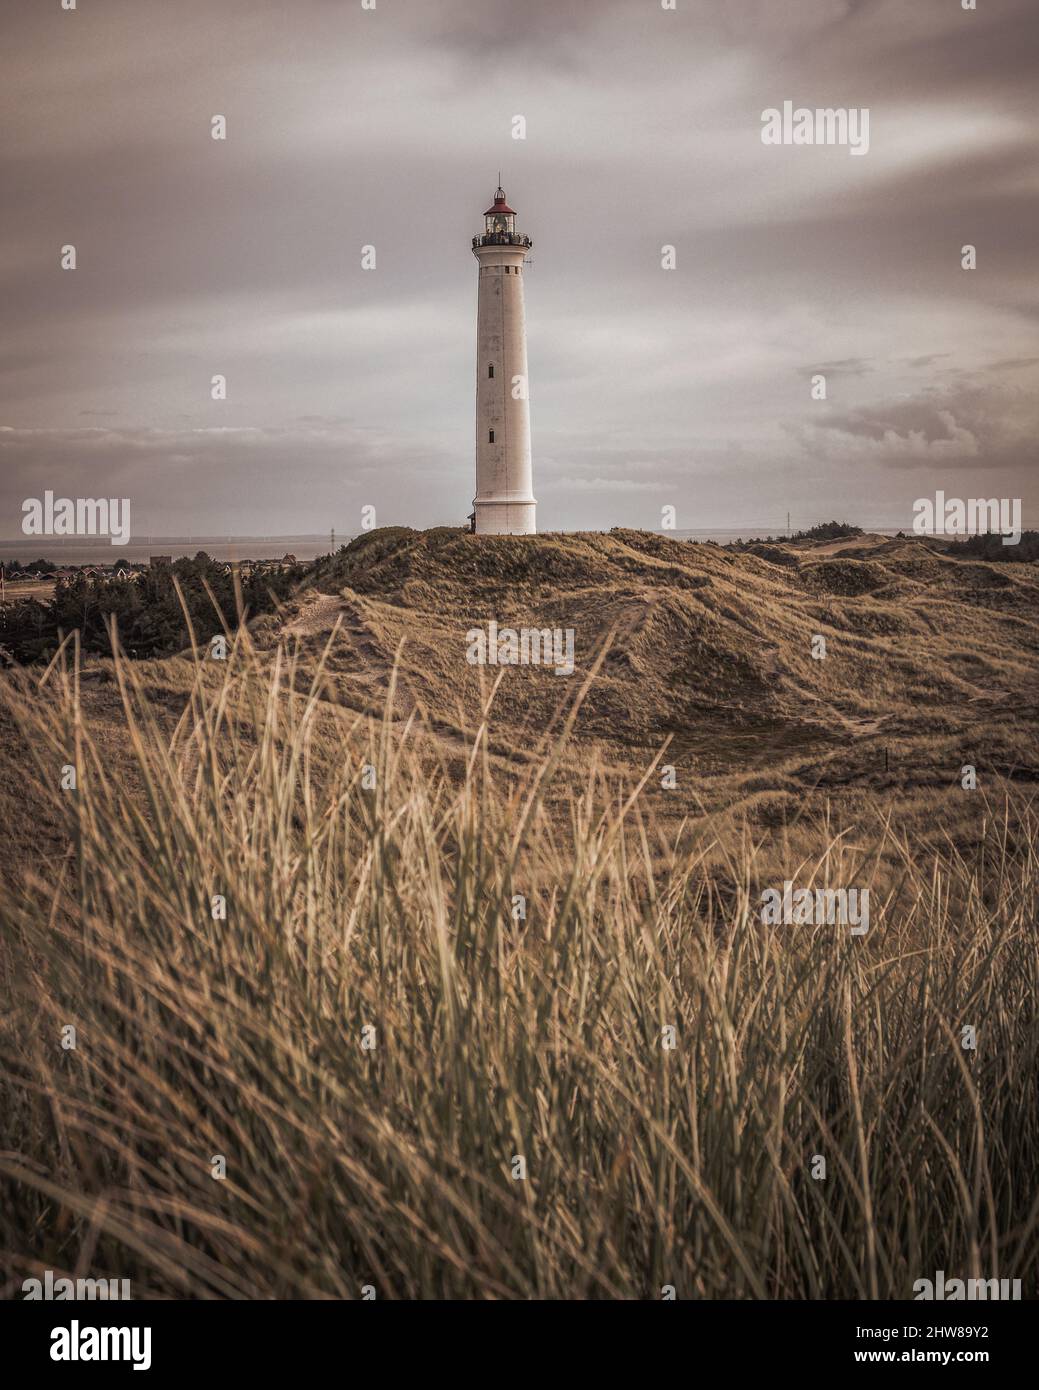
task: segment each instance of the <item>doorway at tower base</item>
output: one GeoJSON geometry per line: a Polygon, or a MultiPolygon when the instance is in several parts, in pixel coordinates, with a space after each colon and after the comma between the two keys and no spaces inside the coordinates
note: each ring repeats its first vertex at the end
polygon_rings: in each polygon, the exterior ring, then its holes
{"type": "Polygon", "coordinates": [[[476,500],[474,504],[476,516],[476,533],[487,535],[536,535],[536,502],[508,502],[476,500]]]}

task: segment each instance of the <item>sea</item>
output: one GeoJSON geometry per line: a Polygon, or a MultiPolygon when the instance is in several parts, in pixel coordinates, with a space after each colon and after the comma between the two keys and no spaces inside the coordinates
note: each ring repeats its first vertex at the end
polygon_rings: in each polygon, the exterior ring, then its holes
{"type": "MultiPolygon", "coordinates": [[[[330,534],[318,535],[216,536],[207,535],[136,537],[125,545],[114,545],[106,538],[84,537],[36,537],[0,541],[0,564],[17,560],[23,564],[44,558],[60,566],[112,565],[119,560],[146,564],[152,556],[192,557],[202,550],[212,558],[224,561],[279,559],[290,553],[300,561],[309,561],[326,554],[333,548],[330,534]]],[[[658,534],[668,538],[728,544],[736,540],[763,540],[769,537],[783,538],[784,527],[749,528],[745,527],[663,531],[658,534]]],[[[895,536],[898,528],[869,527],[863,529],[875,534],[895,536]]],[[[355,536],[336,532],[335,548],[350,541],[355,536]]]]}

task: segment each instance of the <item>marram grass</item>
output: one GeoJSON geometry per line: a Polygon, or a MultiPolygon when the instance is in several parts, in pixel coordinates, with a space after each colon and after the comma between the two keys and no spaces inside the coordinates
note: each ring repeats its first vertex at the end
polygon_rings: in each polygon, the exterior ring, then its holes
{"type": "Polygon", "coordinates": [[[135,667],[118,657],[113,667],[124,707],[123,747],[104,753],[80,707],[76,653],[66,645],[42,682],[10,676],[2,695],[19,729],[27,801],[59,824],[67,852],[10,877],[0,904],[2,1012],[0,1235],[8,1293],[42,1268],[131,1278],[134,1297],[357,1298],[368,1284],[383,1298],[660,1298],[668,1285],[682,1298],[902,1298],[939,1268],[963,1277],[1020,1277],[1027,1296],[1039,1287],[1039,1133],[1035,812],[1023,797],[995,798],[976,849],[913,847],[872,803],[841,827],[823,807],[804,814],[813,854],[786,865],[747,834],[719,844],[709,816],[665,833],[651,810],[659,773],[620,788],[589,759],[580,786],[560,772],[573,714],[520,774],[503,775],[487,752],[494,705],[449,767],[392,686],[382,722],[348,714],[323,698],[323,675],[286,650],[259,654],[242,631],[224,662],[198,661],[189,706],[179,721],[149,699],[135,667]],[[762,925],[758,895],[784,871],[805,884],[839,882],[850,866],[874,897],[870,931],[762,925]],[[61,791],[60,768],[76,767],[77,790],[61,791]],[[963,1025],[977,1027],[977,1050],[962,1047],[963,1025]]]}

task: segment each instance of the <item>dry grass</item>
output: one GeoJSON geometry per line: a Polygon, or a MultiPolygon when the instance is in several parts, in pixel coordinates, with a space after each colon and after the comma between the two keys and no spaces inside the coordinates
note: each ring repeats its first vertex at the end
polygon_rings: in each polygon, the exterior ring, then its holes
{"type": "Polygon", "coordinates": [[[567,747],[579,694],[519,771],[503,772],[488,753],[495,705],[448,757],[414,710],[403,720],[392,679],[381,720],[329,703],[321,660],[255,650],[243,632],[226,663],[198,663],[183,718],[157,706],[128,662],[114,663],[122,707],[122,759],[108,757],[81,702],[75,657],[68,647],[40,690],[25,676],[5,680],[4,700],[23,740],[26,798],[59,825],[68,850],[59,865],[12,877],[0,903],[4,1144],[0,1165],[0,1243],[12,1283],[44,1268],[132,1277],[135,1297],[357,1297],[368,1283],[383,1297],[658,1297],[668,1283],[683,1297],[893,1298],[934,1272],[1019,1278],[1034,1290],[1039,1262],[1039,1135],[1035,811],[1027,795],[989,782],[973,845],[910,842],[883,802],[865,794],[838,814],[823,801],[768,841],[709,814],[676,826],[655,814],[656,775],[621,781],[585,748],[579,787],[567,747]],[[800,884],[871,887],[871,931],[761,925],[757,897],[782,872],[800,884]],[[78,791],[60,791],[59,768],[78,767],[78,791]],[[977,1052],[960,1047],[962,1025],[978,1027],[977,1052]],[[227,920],[212,919],[211,895],[226,897],[227,920]],[[810,1177],[813,1154],[827,1158],[826,1180],[810,1177]],[[212,1156],[226,1156],[226,1180],[211,1177],[212,1156]],[[77,1028],[76,1050],[61,1049],[66,1024],[77,1028]],[[526,1158],[527,1179],[512,1177],[514,1155],[526,1158]],[[375,1026],[375,1050],[362,1049],[364,1026],[375,1026]]]}

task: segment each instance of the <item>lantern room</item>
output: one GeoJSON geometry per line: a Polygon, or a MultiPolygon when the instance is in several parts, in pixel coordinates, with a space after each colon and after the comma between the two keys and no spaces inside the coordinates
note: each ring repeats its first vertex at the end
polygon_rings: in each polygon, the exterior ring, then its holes
{"type": "Polygon", "coordinates": [[[485,212],[485,235],[502,234],[512,235],[515,231],[515,211],[507,204],[502,186],[498,185],[492,207],[485,212]]]}

